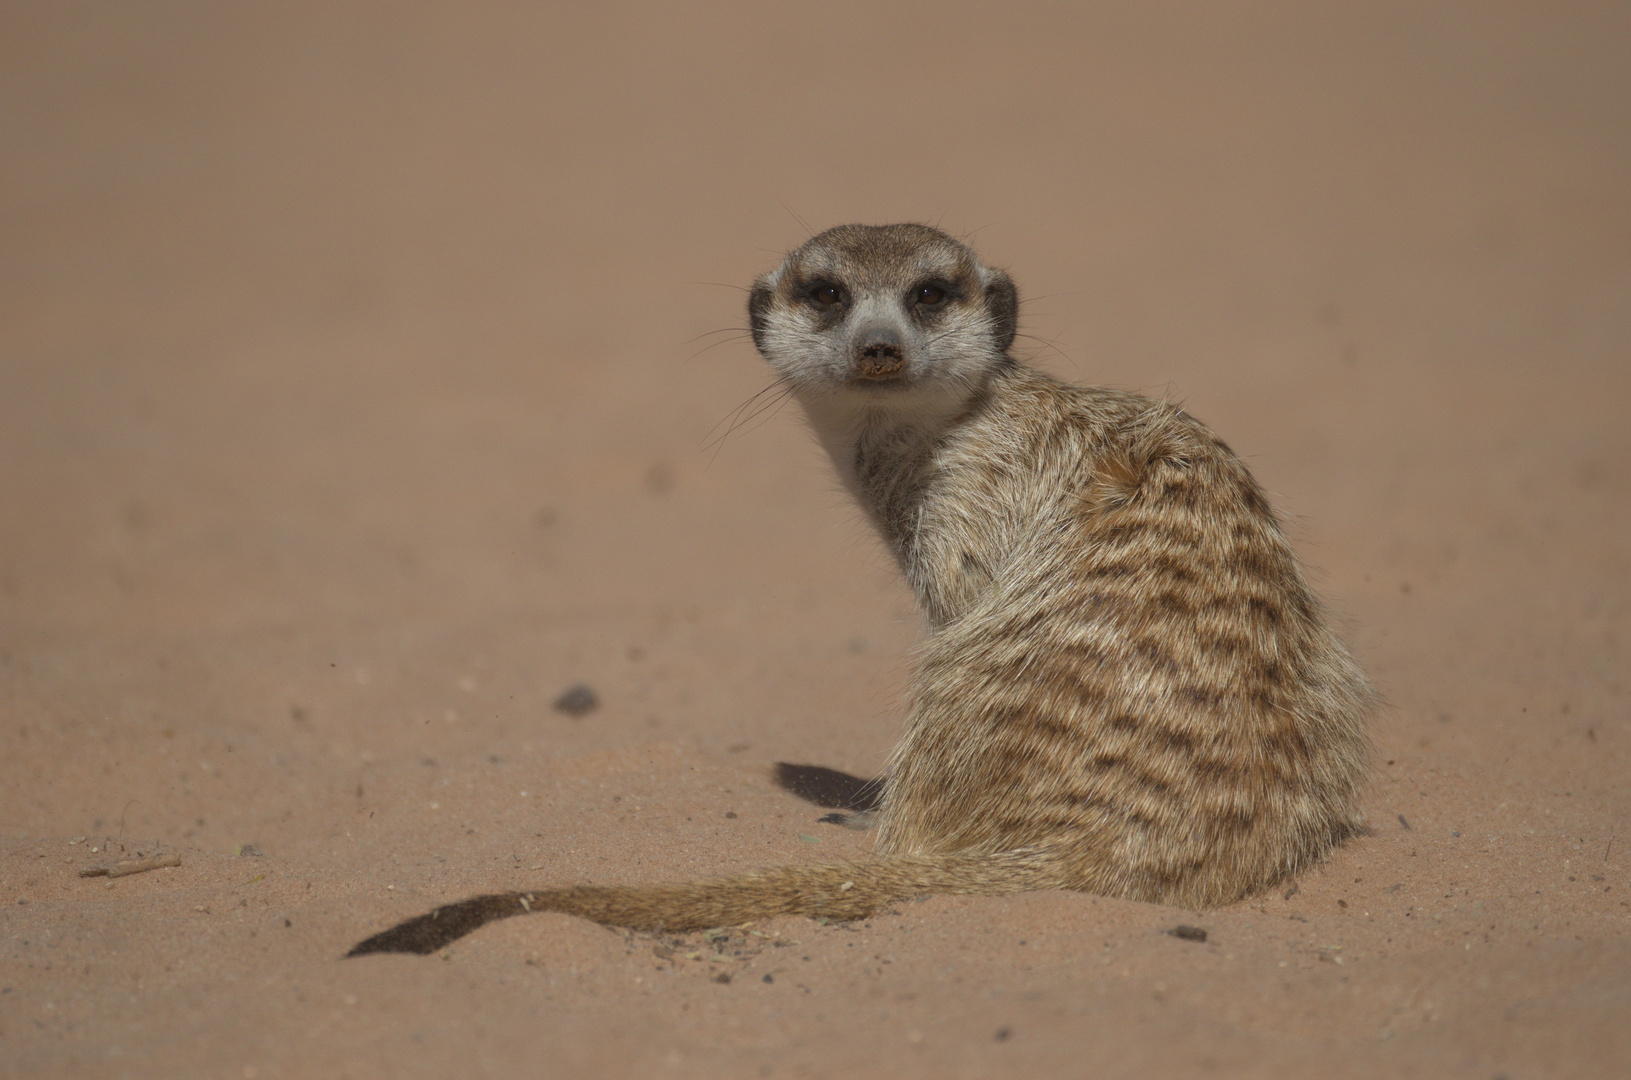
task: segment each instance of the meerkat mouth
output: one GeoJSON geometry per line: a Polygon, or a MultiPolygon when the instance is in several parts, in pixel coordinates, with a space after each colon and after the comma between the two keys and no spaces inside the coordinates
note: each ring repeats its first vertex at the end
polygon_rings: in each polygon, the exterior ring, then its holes
{"type": "Polygon", "coordinates": [[[887,370],[882,370],[863,368],[856,369],[852,375],[855,380],[871,384],[882,384],[899,383],[905,381],[905,365],[901,363],[887,370]]]}
{"type": "Polygon", "coordinates": [[[905,358],[894,351],[886,352],[875,352],[869,350],[858,357],[852,367],[852,378],[870,383],[886,383],[903,381],[906,365],[905,358]]]}
{"type": "Polygon", "coordinates": [[[849,386],[860,388],[865,392],[888,392],[906,390],[911,384],[902,369],[884,374],[871,374],[860,372],[853,373],[845,382],[849,386]]]}

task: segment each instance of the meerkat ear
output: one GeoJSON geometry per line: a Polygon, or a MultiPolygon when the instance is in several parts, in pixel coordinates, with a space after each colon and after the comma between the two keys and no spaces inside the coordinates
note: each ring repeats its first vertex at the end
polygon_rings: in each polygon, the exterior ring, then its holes
{"type": "Polygon", "coordinates": [[[763,336],[766,328],[767,316],[773,300],[773,290],[764,278],[755,283],[750,293],[748,305],[751,333],[756,348],[763,352],[763,336]]]}
{"type": "Polygon", "coordinates": [[[1002,271],[982,268],[986,304],[993,320],[993,333],[999,351],[1005,353],[1012,344],[1017,331],[1018,303],[1017,289],[1008,275],[1002,271]]]}

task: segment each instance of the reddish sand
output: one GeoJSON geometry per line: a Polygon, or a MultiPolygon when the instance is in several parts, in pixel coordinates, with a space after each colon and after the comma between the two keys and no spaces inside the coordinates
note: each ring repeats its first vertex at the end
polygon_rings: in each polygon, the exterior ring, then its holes
{"type": "Polygon", "coordinates": [[[68,4],[7,4],[0,19],[0,1066],[5,1076],[1400,1077],[1603,1077],[1631,1073],[1631,355],[1631,21],[1622,5],[616,5],[68,4]],[[1300,552],[1389,703],[1377,719],[1371,836],[1253,903],[1202,914],[1065,893],[910,903],[854,926],[781,919],[719,941],[653,939],[550,915],[492,925],[436,957],[339,958],[358,939],[441,901],[528,884],[661,880],[866,853],[868,843],[772,782],[778,760],[876,776],[902,720],[906,657],[921,630],[909,596],[812,444],[742,337],[742,287],[811,225],[922,219],[966,235],[1021,283],[1026,353],[1062,376],[1180,398],[1246,457],[1295,523],[1300,552]],[[117,879],[79,877],[79,868],[154,849],[179,852],[183,866],[117,879]],[[550,703],[581,681],[602,706],[574,719],[550,703]]]}

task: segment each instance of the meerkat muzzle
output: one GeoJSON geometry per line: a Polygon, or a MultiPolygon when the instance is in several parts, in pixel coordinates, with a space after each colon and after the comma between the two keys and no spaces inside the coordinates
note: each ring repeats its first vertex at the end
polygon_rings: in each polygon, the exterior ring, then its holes
{"type": "Polygon", "coordinates": [[[884,380],[896,377],[904,370],[906,364],[903,345],[899,333],[891,326],[872,326],[858,334],[854,350],[854,372],[857,377],[870,380],[884,380]]]}
{"type": "Polygon", "coordinates": [[[868,380],[877,381],[892,379],[898,376],[905,368],[905,359],[897,353],[893,355],[883,354],[863,354],[857,358],[854,370],[857,377],[868,380]]]}

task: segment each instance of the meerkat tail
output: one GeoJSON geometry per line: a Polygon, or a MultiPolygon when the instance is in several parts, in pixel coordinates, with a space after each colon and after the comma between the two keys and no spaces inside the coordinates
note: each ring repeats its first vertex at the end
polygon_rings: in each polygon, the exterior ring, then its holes
{"type": "Polygon", "coordinates": [[[845,920],[867,917],[890,902],[928,894],[998,895],[1066,886],[1055,859],[1045,851],[1024,849],[984,855],[902,856],[838,865],[785,866],[735,877],[653,886],[583,886],[479,896],[437,908],[364,940],[347,952],[348,957],[377,953],[431,954],[494,920],[540,912],[557,912],[580,916],[605,925],[642,930],[678,932],[729,926],[780,915],[800,915],[845,920]]]}

